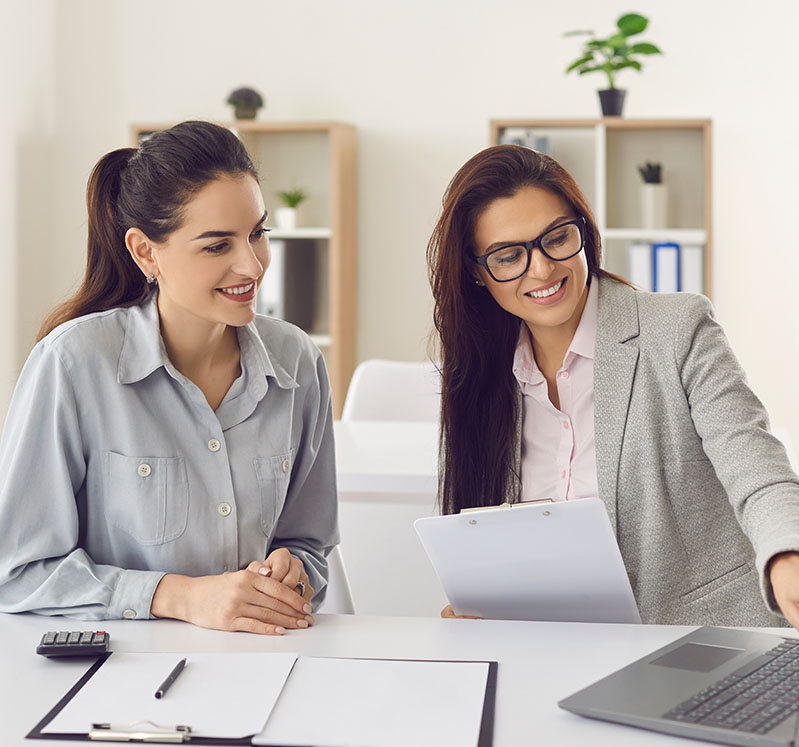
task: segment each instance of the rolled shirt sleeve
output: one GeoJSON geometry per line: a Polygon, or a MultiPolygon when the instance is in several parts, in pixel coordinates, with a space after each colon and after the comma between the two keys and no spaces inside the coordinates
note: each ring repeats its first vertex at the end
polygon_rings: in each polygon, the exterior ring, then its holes
{"type": "Polygon", "coordinates": [[[4,538],[0,546],[0,610],[6,612],[33,611],[43,614],[62,614],[97,620],[127,616],[148,617],[151,599],[163,573],[119,568],[95,563],[79,543],[83,521],[76,496],[84,482],[86,471],[76,400],[69,376],[57,351],[48,345],[38,345],[26,363],[13,397],[0,443],[0,473],[3,477],[0,493],[0,521],[4,538]]]}

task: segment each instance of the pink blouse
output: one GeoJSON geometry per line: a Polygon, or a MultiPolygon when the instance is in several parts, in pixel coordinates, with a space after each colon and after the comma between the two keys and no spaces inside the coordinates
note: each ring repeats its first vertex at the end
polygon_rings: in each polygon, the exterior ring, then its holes
{"type": "Polygon", "coordinates": [[[522,500],[549,498],[557,501],[598,496],[594,424],[594,353],[597,329],[599,282],[594,277],[579,324],[556,379],[560,404],[559,410],[549,400],[546,380],[536,364],[527,327],[522,324],[514,359],[513,372],[519,383],[523,394],[523,413],[521,463],[522,500]]]}

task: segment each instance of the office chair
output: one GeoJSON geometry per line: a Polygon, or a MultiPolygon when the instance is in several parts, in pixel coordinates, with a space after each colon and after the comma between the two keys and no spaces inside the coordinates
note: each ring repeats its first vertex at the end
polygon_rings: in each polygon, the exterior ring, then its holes
{"type": "Polygon", "coordinates": [[[342,413],[341,420],[364,420],[438,422],[440,410],[440,376],[435,365],[430,362],[412,362],[371,359],[364,361],[357,366],[350,382],[342,413]]]}
{"type": "Polygon", "coordinates": [[[327,558],[329,571],[328,587],[325,599],[316,611],[320,613],[339,614],[356,614],[355,605],[341,552],[340,545],[336,545],[331,551],[327,558]]]}

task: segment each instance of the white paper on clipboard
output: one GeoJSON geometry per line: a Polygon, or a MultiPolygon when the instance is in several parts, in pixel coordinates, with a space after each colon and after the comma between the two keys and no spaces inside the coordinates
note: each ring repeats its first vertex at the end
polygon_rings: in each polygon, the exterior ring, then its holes
{"type": "Polygon", "coordinates": [[[640,617],[623,561],[604,504],[597,497],[562,502],[523,504],[445,516],[420,518],[413,523],[456,614],[492,619],[618,623],[640,623],[640,617]]]}

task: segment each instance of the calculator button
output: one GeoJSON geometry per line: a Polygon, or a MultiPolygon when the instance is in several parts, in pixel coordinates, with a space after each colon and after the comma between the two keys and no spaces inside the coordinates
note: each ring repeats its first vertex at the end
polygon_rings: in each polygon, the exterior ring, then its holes
{"type": "Polygon", "coordinates": [[[104,643],[103,642],[105,637],[104,633],[97,632],[96,634],[95,632],[93,639],[93,643],[98,644],[104,643]]]}
{"type": "Polygon", "coordinates": [[[56,642],[58,644],[62,644],[66,642],[68,637],[68,632],[62,631],[57,634],[55,643],[56,642]]]}
{"type": "Polygon", "coordinates": [[[55,642],[56,638],[56,632],[52,631],[45,634],[43,639],[43,643],[47,644],[51,644],[55,642]]]}
{"type": "Polygon", "coordinates": [[[80,644],[91,644],[93,636],[92,632],[87,631],[82,633],[80,640],[80,644]]]}
{"type": "Polygon", "coordinates": [[[70,631],[67,641],[68,644],[74,644],[78,642],[80,638],[80,632],[75,631],[71,632],[70,631]]]}

